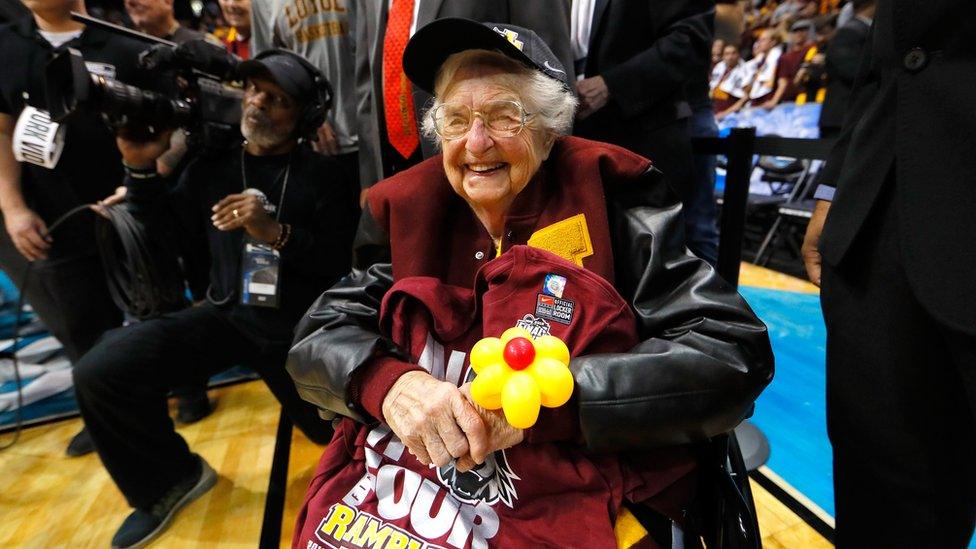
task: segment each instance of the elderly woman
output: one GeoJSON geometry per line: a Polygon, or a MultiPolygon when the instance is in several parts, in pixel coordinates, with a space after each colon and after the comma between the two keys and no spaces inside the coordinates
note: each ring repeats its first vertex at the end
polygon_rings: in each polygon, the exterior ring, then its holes
{"type": "Polygon", "coordinates": [[[313,481],[293,540],[296,547],[354,546],[441,547],[615,546],[613,525],[625,501],[680,521],[695,463],[689,444],[731,429],[748,414],[752,402],[772,376],[772,359],[765,327],[728,285],[684,248],[679,203],[651,162],[615,146],[566,137],[577,104],[558,60],[535,34],[523,28],[446,18],[419,29],[405,49],[403,69],[413,83],[436,97],[424,120],[424,133],[438,139],[443,153],[372,187],[357,246],[357,270],[318,300],[300,326],[288,367],[302,397],[342,417],[313,481]],[[536,425],[523,431],[510,426],[501,415],[472,404],[467,382],[474,376],[466,359],[475,341],[514,326],[562,338],[570,348],[576,388],[572,400],[560,408],[543,410],[536,425]]]}

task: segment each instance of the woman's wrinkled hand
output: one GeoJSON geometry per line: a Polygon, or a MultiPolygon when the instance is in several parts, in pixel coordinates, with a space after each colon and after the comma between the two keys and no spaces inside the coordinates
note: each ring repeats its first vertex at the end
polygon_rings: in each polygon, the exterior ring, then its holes
{"type": "MultiPolygon", "coordinates": [[[[471,383],[467,383],[460,388],[461,392],[469,402],[476,410],[487,429],[488,450],[486,455],[499,450],[503,450],[514,446],[522,442],[526,431],[511,426],[506,419],[502,410],[488,410],[475,403],[471,396],[470,389],[471,383]]],[[[460,457],[457,461],[456,468],[462,472],[468,471],[485,460],[469,454],[460,457]]]]}
{"type": "Polygon", "coordinates": [[[453,384],[437,380],[426,372],[412,371],[401,376],[393,385],[383,401],[382,410],[386,422],[410,452],[422,463],[442,467],[458,457],[467,456],[481,464],[489,452],[486,426],[474,405],[453,384]]]}

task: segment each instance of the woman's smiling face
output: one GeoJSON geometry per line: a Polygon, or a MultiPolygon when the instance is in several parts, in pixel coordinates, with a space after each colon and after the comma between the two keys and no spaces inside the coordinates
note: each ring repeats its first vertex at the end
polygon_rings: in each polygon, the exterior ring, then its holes
{"type": "MultiPolygon", "coordinates": [[[[547,156],[553,140],[527,126],[514,136],[499,136],[487,128],[482,117],[474,116],[467,132],[459,138],[441,141],[444,170],[453,189],[474,208],[504,213],[537,172],[541,163],[547,156]]],[[[501,100],[520,102],[517,92],[500,83],[506,79],[498,78],[503,72],[497,68],[475,66],[459,69],[445,91],[445,96],[440,98],[442,102],[468,105],[472,111],[481,112],[487,102],[501,100]]]]}

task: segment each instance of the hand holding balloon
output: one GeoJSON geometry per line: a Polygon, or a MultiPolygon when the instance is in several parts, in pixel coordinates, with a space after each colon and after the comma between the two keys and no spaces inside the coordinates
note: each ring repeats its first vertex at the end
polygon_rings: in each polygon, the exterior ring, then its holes
{"type": "Polygon", "coordinates": [[[525,430],[537,422],[540,406],[554,408],[565,404],[572,395],[574,384],[572,375],[568,368],[570,356],[567,346],[558,338],[547,334],[533,341],[528,330],[516,327],[505,331],[500,338],[484,338],[475,344],[471,352],[471,364],[477,375],[471,386],[471,396],[476,403],[489,410],[503,409],[506,420],[514,427],[525,430]]]}

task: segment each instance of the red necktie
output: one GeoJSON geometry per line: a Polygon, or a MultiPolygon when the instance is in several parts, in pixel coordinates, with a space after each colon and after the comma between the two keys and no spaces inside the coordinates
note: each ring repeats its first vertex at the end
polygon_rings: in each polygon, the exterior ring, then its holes
{"type": "Polygon", "coordinates": [[[409,37],[413,14],[414,0],[393,0],[388,17],[383,46],[383,70],[384,108],[388,139],[390,143],[405,159],[411,156],[419,144],[419,140],[413,105],[411,85],[403,71],[402,60],[405,47],[409,37]]]}

